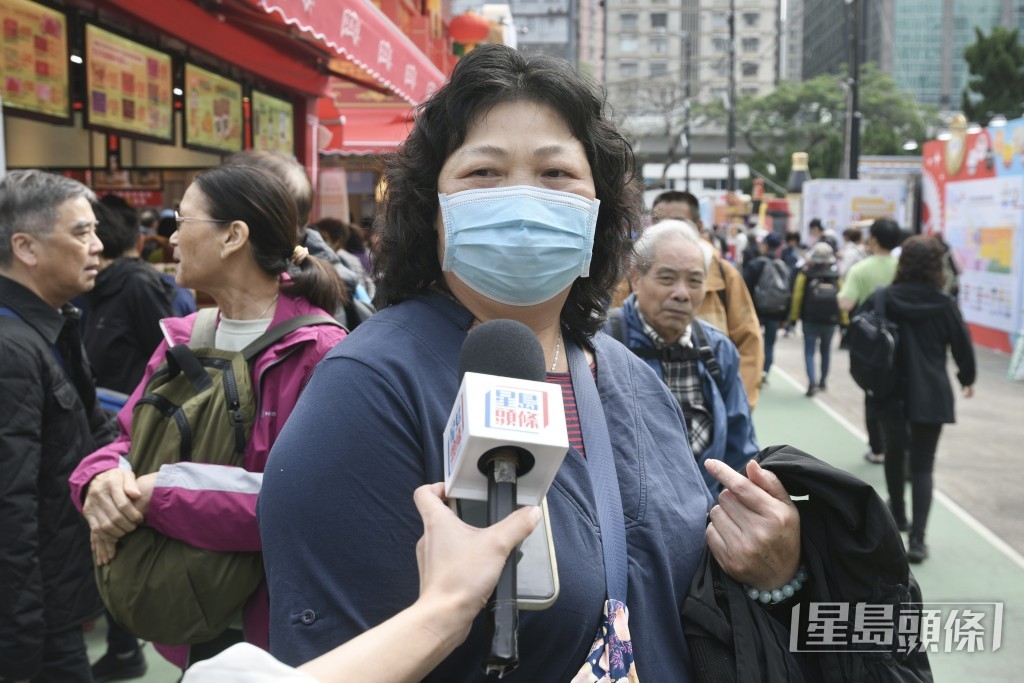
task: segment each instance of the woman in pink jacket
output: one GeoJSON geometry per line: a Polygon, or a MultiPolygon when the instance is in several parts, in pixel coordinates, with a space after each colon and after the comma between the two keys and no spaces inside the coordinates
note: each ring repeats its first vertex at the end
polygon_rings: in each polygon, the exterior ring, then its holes
{"type": "MultiPolygon", "coordinates": [[[[316,364],[346,333],[331,325],[307,326],[290,333],[258,355],[252,365],[252,379],[259,401],[242,468],[185,462],[163,466],[158,473],[135,477],[126,458],[132,447],[131,421],[133,409],[170,346],[188,342],[198,313],[187,317],[162,320],[164,339],[149,361],[145,375],[118,416],[120,435],[116,441],[83,459],[70,479],[72,497],[90,524],[95,561],[102,566],[114,558],[117,540],[143,523],[162,534],[200,548],[229,552],[259,552],[261,547],[255,509],[267,456],[316,364]]],[[[300,245],[297,211],[287,188],[277,179],[259,168],[219,167],[200,174],[184,194],[170,244],[174,247],[178,284],[210,294],[219,308],[214,346],[220,350],[239,351],[271,327],[296,316],[336,310],[345,290],[331,266],[309,255],[300,245]]],[[[242,639],[267,649],[268,629],[268,600],[265,583],[250,597],[240,618],[241,629],[231,629],[213,643],[159,649],[170,661],[183,668],[242,639]]]]}

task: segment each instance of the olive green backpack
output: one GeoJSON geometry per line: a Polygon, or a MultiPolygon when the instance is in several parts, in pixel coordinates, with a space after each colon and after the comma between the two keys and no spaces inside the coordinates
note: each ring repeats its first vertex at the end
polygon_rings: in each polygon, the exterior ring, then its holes
{"type": "MultiPolygon", "coordinates": [[[[131,451],[127,456],[137,477],[158,471],[163,464],[194,462],[241,467],[259,401],[251,381],[250,363],[266,348],[299,328],[312,325],[339,325],[334,319],[320,315],[300,315],[274,326],[238,353],[213,349],[217,309],[200,310],[189,343],[168,348],[165,363],[152,375],[132,414],[131,451]]],[[[206,642],[221,634],[240,613],[265,576],[260,552],[220,552],[199,548],[162,534],[147,526],[140,526],[119,540],[113,562],[96,568],[97,581],[102,598],[115,620],[139,638],[173,646],[206,642]]]]}

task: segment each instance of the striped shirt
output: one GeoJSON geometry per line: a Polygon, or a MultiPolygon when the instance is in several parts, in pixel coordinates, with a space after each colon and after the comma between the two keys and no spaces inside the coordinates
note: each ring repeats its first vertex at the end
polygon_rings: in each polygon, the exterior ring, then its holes
{"type": "MultiPolygon", "coordinates": [[[[570,373],[547,373],[547,382],[560,385],[562,391],[567,430],[570,445],[574,448],[585,458],[586,456],[581,425],[570,373]]],[[[595,384],[597,380],[597,373],[596,364],[590,364],[595,384]]]]}

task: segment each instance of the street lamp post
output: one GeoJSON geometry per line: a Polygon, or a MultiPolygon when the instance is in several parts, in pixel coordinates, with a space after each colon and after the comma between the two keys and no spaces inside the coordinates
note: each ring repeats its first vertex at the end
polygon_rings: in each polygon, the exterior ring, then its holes
{"type": "Polygon", "coordinates": [[[736,50],[735,39],[736,35],[735,26],[735,0],[730,0],[728,16],[729,38],[729,99],[727,133],[728,166],[727,177],[727,191],[736,192],[735,157],[735,134],[736,120],[735,116],[736,96],[735,54],[736,50]]]}
{"type": "Polygon", "coordinates": [[[690,130],[691,94],[691,43],[690,34],[686,31],[680,31],[678,35],[682,41],[682,73],[685,80],[684,91],[684,117],[683,130],[685,166],[684,187],[686,192],[690,192],[690,173],[691,153],[690,130]]]}
{"type": "Polygon", "coordinates": [[[844,153],[847,179],[858,179],[859,145],[860,123],[859,96],[860,36],[861,12],[864,0],[844,0],[847,7],[848,39],[848,63],[846,137],[844,153]]]}
{"type": "MultiPolygon", "coordinates": [[[[668,34],[681,38],[681,62],[682,76],[685,80],[684,89],[684,118],[682,135],[672,138],[663,169],[661,183],[666,188],[668,167],[674,162],[680,141],[684,144],[682,154],[686,161],[684,181],[686,192],[690,190],[690,125],[691,71],[690,35],[686,30],[668,34]]],[[[669,124],[667,133],[671,134],[671,125],[669,124]]]]}

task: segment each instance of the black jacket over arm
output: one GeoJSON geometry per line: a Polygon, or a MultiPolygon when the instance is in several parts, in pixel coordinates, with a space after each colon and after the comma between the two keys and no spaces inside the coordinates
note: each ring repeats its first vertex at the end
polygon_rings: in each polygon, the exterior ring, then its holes
{"type": "MultiPolygon", "coordinates": [[[[25,320],[0,316],[0,677],[16,680],[32,678],[42,664],[44,634],[78,626],[100,612],[102,606],[96,590],[87,525],[71,503],[67,479],[81,458],[114,436],[110,419],[86,389],[84,397],[57,359],[51,346],[65,325],[79,325],[71,306],[58,313],[28,290],[7,278],[0,277],[0,305],[11,309],[25,320]]],[[[81,381],[90,374],[80,353],[80,366],[68,369],[81,381]]]]}
{"type": "Polygon", "coordinates": [[[795,502],[800,512],[802,560],[809,578],[792,600],[770,610],[747,596],[744,587],[725,575],[707,549],[693,580],[681,615],[694,666],[694,680],[700,683],[799,683],[814,681],[841,683],[852,681],[919,683],[933,680],[926,653],[903,654],[896,651],[895,619],[892,623],[895,643],[887,652],[863,645],[829,646],[838,652],[793,653],[790,648],[792,609],[800,607],[796,633],[806,635],[809,603],[836,602],[849,603],[846,642],[853,636],[856,603],[893,606],[894,613],[912,611],[909,603],[921,603],[921,590],[912,576],[899,532],[884,502],[868,483],[790,446],[776,446],[763,450],[755,459],[779,478],[790,495],[808,497],[795,502]]]}

